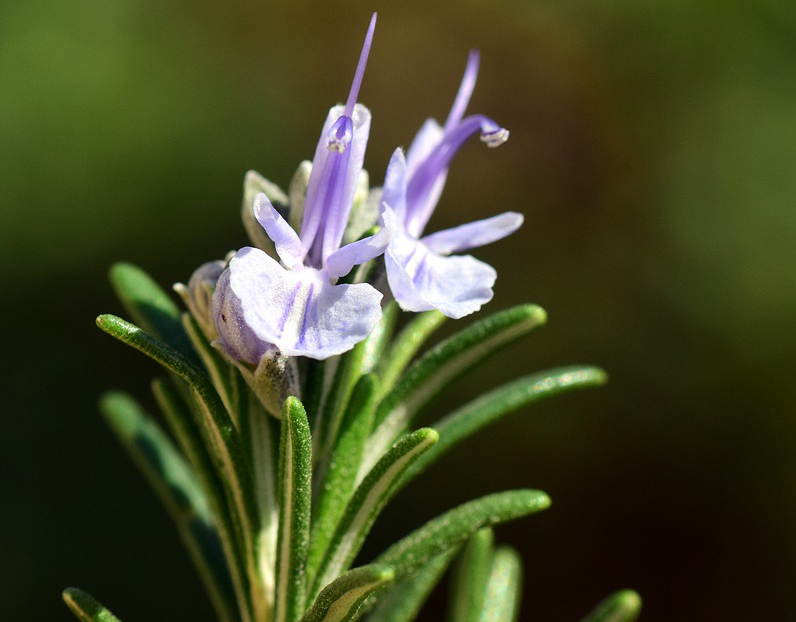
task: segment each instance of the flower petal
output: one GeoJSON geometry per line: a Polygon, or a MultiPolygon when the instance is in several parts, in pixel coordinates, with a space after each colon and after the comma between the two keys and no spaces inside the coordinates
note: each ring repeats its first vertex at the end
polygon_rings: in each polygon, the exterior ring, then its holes
{"type": "Polygon", "coordinates": [[[254,202],[259,194],[265,193],[276,209],[283,215],[287,215],[289,211],[287,197],[279,186],[268,180],[255,171],[251,170],[246,173],[244,181],[243,196],[241,216],[244,227],[252,245],[266,251],[269,255],[276,257],[274,246],[257,221],[254,215],[254,202]]]}
{"type": "Polygon", "coordinates": [[[474,312],[493,297],[492,288],[496,279],[496,272],[492,267],[468,255],[444,257],[433,252],[424,244],[408,235],[399,235],[394,238],[385,254],[385,262],[390,289],[403,310],[416,312],[435,309],[452,318],[459,318],[474,312]]]}
{"type": "Polygon", "coordinates": [[[339,247],[352,205],[364,159],[370,129],[371,113],[365,106],[356,103],[351,120],[352,124],[350,141],[344,145],[336,143],[332,146],[329,139],[329,132],[341,118],[344,111],[343,106],[336,106],[331,109],[323,128],[313,161],[306,196],[304,217],[300,234],[305,254],[309,255],[310,263],[319,268],[324,258],[339,247]]]}
{"type": "Polygon", "coordinates": [[[499,215],[443,230],[422,238],[423,243],[431,250],[442,255],[447,255],[483,246],[501,239],[516,231],[522,224],[524,219],[523,215],[515,212],[505,212],[499,215]]]}
{"type": "Polygon", "coordinates": [[[405,215],[406,207],[407,171],[407,161],[401,148],[397,148],[392,155],[387,167],[384,184],[382,190],[381,202],[391,208],[402,221],[405,215]]]}
{"type": "Polygon", "coordinates": [[[322,271],[300,265],[291,270],[286,270],[275,261],[257,249],[247,247],[238,252],[230,263],[230,288],[239,299],[245,324],[258,338],[275,346],[282,354],[322,359],[347,351],[368,336],[381,317],[380,293],[368,284],[346,285],[332,285],[322,271]]]}
{"type": "Polygon", "coordinates": [[[383,254],[391,240],[392,231],[382,227],[377,233],[342,247],[330,255],[324,264],[324,269],[330,278],[334,279],[342,277],[349,273],[354,266],[362,264],[383,254]]]}
{"type": "Polygon", "coordinates": [[[302,260],[302,247],[301,242],[297,234],[273,206],[265,194],[261,193],[254,201],[254,214],[258,222],[266,232],[268,236],[274,243],[277,253],[286,267],[291,268],[302,260]]]}
{"type": "Polygon", "coordinates": [[[406,159],[407,161],[407,171],[409,176],[413,175],[418,167],[442,141],[444,137],[444,131],[442,127],[435,119],[429,118],[424,123],[416,135],[407,151],[406,159]]]}
{"type": "MultiPolygon", "coordinates": [[[[230,287],[231,275],[231,270],[226,268],[219,278],[212,297],[212,311],[219,338],[212,344],[233,359],[251,364],[257,365],[263,355],[274,350],[273,345],[264,341],[255,334],[245,321],[241,300],[230,287]]],[[[255,250],[277,266],[280,265],[260,249],[255,250]]]]}

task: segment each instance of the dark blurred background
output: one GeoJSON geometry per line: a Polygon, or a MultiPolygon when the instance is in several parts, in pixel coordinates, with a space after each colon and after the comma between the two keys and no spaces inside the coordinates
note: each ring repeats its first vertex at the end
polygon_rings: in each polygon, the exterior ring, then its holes
{"type": "MultiPolygon", "coordinates": [[[[365,552],[372,554],[425,520],[473,496],[514,487],[541,487],[554,497],[550,511],[497,529],[498,540],[520,548],[527,567],[523,620],[572,621],[613,589],[632,586],[645,596],[644,621],[796,620],[792,596],[796,573],[796,260],[796,4],[773,0],[597,2],[587,0],[340,2],[291,3],[128,0],[4,0],[0,5],[0,258],[3,268],[3,410],[0,437],[0,620],[70,620],[59,591],[74,584],[91,592],[126,620],[211,620],[212,613],[166,515],[97,415],[96,398],[105,389],[121,387],[145,399],[157,366],[100,333],[92,321],[99,312],[122,312],[105,278],[108,265],[121,258],[141,265],[165,285],[186,280],[195,266],[247,243],[238,218],[243,176],[252,167],[284,187],[300,160],[311,157],[328,107],[346,96],[370,11],[380,9],[379,26],[361,98],[375,113],[366,165],[379,184],[393,147],[407,144],[427,115],[445,119],[471,46],[482,49],[482,70],[470,111],[489,113],[511,130],[511,141],[495,151],[471,141],[458,156],[433,224],[441,228],[511,209],[526,213],[526,225],[514,236],[476,253],[500,271],[491,311],[530,300],[549,310],[549,324],[458,386],[436,414],[502,381],[545,367],[576,363],[598,363],[612,374],[609,386],[541,403],[500,423],[444,459],[420,484],[406,490],[378,524],[365,552]]],[[[439,619],[444,596],[438,593],[425,619],[439,619]]]]}

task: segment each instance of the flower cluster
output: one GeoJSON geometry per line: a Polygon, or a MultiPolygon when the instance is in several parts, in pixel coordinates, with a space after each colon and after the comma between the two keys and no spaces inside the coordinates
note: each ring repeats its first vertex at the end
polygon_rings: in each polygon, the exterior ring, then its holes
{"type": "MultiPolygon", "coordinates": [[[[174,286],[185,302],[185,312],[141,269],[123,262],[111,268],[111,280],[133,323],[108,313],[97,318],[99,328],[157,361],[170,375],[153,381],[152,390],[170,434],[130,395],[111,391],[100,404],[107,421],[169,509],[221,622],[351,622],[367,616],[367,622],[410,622],[456,555],[450,619],[517,621],[522,566],[515,550],[493,546],[492,525],[543,511],[551,502],[544,491],[523,489],[490,494],[453,508],[403,537],[365,565],[353,566],[378,515],[396,494],[453,447],[507,414],[546,397],[604,383],[607,375],[597,367],[575,366],[545,370],[512,380],[429,422],[431,427],[415,428],[434,398],[469,371],[546,321],[546,311],[535,305],[520,305],[483,318],[428,347],[424,345],[445,317],[458,318],[474,312],[491,299],[496,274],[493,268],[462,252],[500,239],[519,228],[523,217],[513,211],[431,234],[424,232],[440,198],[454,154],[475,133],[490,147],[504,143],[509,133],[488,116],[465,114],[476,81],[479,54],[471,52],[459,90],[444,126],[429,118],[405,152],[399,147],[390,158],[383,186],[371,189],[363,166],[371,119],[370,111],[357,101],[374,33],[375,15],[371,21],[347,101],[330,109],[312,162],[301,163],[286,192],[252,171],[246,175],[242,218],[253,245],[197,269],[186,284],[174,286]],[[422,313],[397,330],[398,308],[422,313]]],[[[612,594],[588,619],[597,622],[633,622],[641,604],[634,591],[612,594]]],[[[80,589],[65,590],[66,603],[83,622],[119,621],[109,611],[80,589]]]]}
{"type": "MultiPolygon", "coordinates": [[[[256,246],[242,248],[231,258],[213,286],[212,305],[204,305],[204,324],[217,329],[213,344],[238,364],[256,366],[285,357],[307,357],[320,360],[346,352],[369,335],[382,317],[382,304],[392,296],[402,309],[415,312],[435,309],[456,319],[476,311],[491,298],[496,272],[488,265],[470,256],[454,254],[498,240],[516,230],[522,224],[522,215],[512,212],[427,235],[423,232],[438,203],[453,155],[476,132],[490,148],[504,143],[509,133],[488,116],[465,114],[478,72],[478,52],[471,51],[462,83],[444,127],[431,118],[423,126],[406,152],[396,149],[388,165],[383,188],[368,190],[363,164],[371,123],[371,112],[357,101],[377,21],[373,15],[346,103],[332,108],[326,118],[312,163],[303,163],[291,184],[290,196],[254,174],[264,191],[244,203],[244,220],[255,221],[262,230],[252,236],[256,246]],[[353,268],[384,256],[373,270],[352,272],[353,268]]],[[[207,278],[192,278],[206,292],[207,278]]],[[[207,266],[200,269],[202,275],[218,274],[207,266]]]]}

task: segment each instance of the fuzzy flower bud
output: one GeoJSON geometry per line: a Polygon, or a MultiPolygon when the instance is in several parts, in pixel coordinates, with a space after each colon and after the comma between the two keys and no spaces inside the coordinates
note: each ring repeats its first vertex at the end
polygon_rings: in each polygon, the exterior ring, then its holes
{"type": "Polygon", "coordinates": [[[188,309],[200,326],[206,338],[210,341],[216,340],[217,332],[213,315],[212,298],[217,283],[225,267],[225,262],[216,260],[201,265],[191,276],[187,286],[181,283],[174,284],[174,289],[180,296],[188,309]]]}

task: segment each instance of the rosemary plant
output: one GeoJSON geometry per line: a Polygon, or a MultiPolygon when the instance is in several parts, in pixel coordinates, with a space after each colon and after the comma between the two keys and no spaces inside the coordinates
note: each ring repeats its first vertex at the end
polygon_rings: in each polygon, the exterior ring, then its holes
{"type": "MultiPolygon", "coordinates": [[[[450,617],[453,622],[509,622],[517,618],[522,564],[513,548],[494,547],[491,526],[546,509],[551,499],[539,490],[513,490],[489,495],[454,508],[396,542],[368,564],[352,567],[375,520],[396,493],[462,440],[510,412],[565,391],[603,384],[606,373],[595,367],[566,367],[527,375],[492,390],[420,429],[414,423],[436,396],[458,378],[545,322],[547,314],[536,305],[523,305],[485,317],[424,350],[426,342],[447,317],[459,318],[476,311],[491,298],[496,271],[470,256],[453,254],[498,240],[520,227],[523,217],[510,212],[429,235],[423,232],[440,196],[453,154],[476,132],[489,147],[504,143],[509,133],[487,116],[464,114],[477,77],[478,54],[471,52],[462,84],[445,125],[428,120],[405,155],[400,148],[392,156],[382,188],[369,188],[363,162],[371,115],[357,100],[374,31],[374,14],[346,104],[331,108],[312,162],[302,163],[286,192],[252,171],[246,176],[242,216],[253,245],[200,267],[185,285],[176,285],[185,311],[142,270],[125,262],[111,267],[110,280],[133,323],[110,314],[98,317],[99,328],[157,361],[168,373],[151,384],[168,433],[129,395],[113,391],[101,399],[101,412],[171,515],[221,622],[340,622],[364,618],[370,622],[411,621],[455,557],[450,617]],[[399,322],[401,311],[418,314],[399,322]]],[[[586,621],[633,621],[641,605],[635,592],[621,591],[604,600],[586,621]]],[[[64,592],[65,602],[81,621],[108,622],[118,619],[86,593],[71,587],[64,592]]]]}

